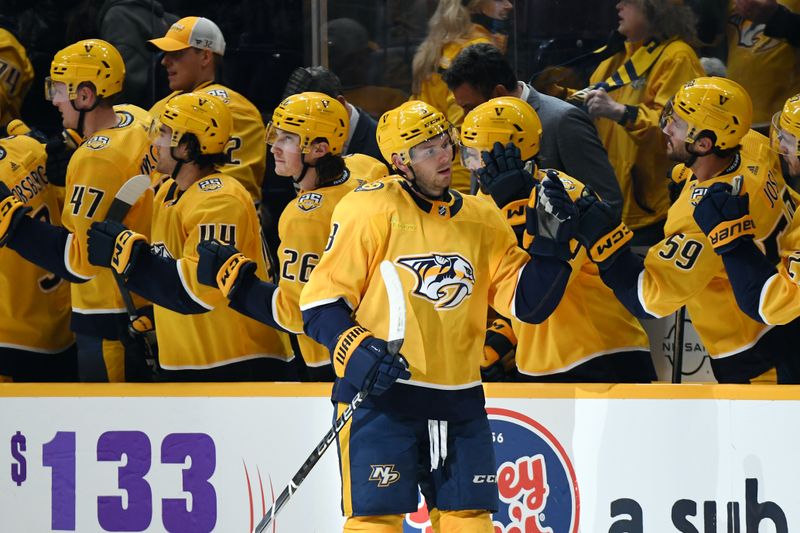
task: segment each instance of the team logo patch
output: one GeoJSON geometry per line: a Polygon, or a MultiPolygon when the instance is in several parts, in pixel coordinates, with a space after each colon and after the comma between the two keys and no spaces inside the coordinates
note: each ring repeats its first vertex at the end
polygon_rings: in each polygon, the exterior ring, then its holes
{"type": "Polygon", "coordinates": [[[436,310],[448,310],[458,307],[472,292],[475,281],[474,269],[470,262],[459,254],[441,253],[434,253],[426,255],[402,257],[397,259],[397,263],[414,273],[417,281],[413,294],[435,303],[436,310]]]}
{"type": "Polygon", "coordinates": [[[110,141],[109,137],[99,135],[91,137],[83,144],[88,148],[94,150],[98,150],[102,149],[106,147],[110,141]]]}
{"type": "Polygon", "coordinates": [[[385,488],[396,482],[400,479],[400,473],[395,470],[395,465],[390,464],[388,465],[370,465],[372,470],[369,477],[369,481],[376,481],[378,487],[385,488]]]}
{"type": "Polygon", "coordinates": [[[132,114],[126,111],[117,111],[116,114],[119,119],[118,128],[123,128],[128,126],[134,122],[134,118],[132,114]]]}
{"type": "Polygon", "coordinates": [[[371,182],[367,182],[360,180],[358,180],[362,182],[354,190],[354,192],[358,192],[371,191],[382,189],[384,187],[384,183],[379,181],[371,182]]]}
{"type": "Polygon", "coordinates": [[[298,208],[306,212],[311,211],[321,206],[323,199],[323,197],[320,193],[310,192],[303,195],[298,199],[297,204],[298,208]]]}
{"type": "Polygon", "coordinates": [[[211,178],[198,182],[198,186],[202,192],[209,192],[217,190],[222,188],[223,184],[221,178],[211,178]]]}
{"type": "Polygon", "coordinates": [[[4,159],[5,158],[7,154],[6,150],[1,147],[0,148],[0,160],[4,159]]]}
{"type": "Polygon", "coordinates": [[[693,206],[697,206],[699,202],[705,195],[708,189],[707,187],[697,187],[692,190],[690,202],[693,206]]]}
{"type": "Polygon", "coordinates": [[[206,92],[209,94],[221,99],[224,103],[228,104],[229,102],[229,96],[227,92],[225,90],[221,89],[213,89],[206,92]]]}
{"type": "MultiPolygon", "coordinates": [[[[577,533],[579,529],[580,501],[576,475],[570,459],[561,443],[544,425],[518,412],[500,408],[486,408],[493,437],[496,460],[496,473],[474,475],[473,483],[496,482],[500,499],[499,510],[492,515],[494,533],[577,533]]],[[[426,501],[420,495],[418,510],[405,516],[404,533],[433,533],[426,501]]]]}

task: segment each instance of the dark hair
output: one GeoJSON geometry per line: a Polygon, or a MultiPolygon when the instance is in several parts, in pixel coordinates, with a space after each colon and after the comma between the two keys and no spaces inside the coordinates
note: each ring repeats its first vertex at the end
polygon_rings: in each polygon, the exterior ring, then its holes
{"type": "Polygon", "coordinates": [[[449,67],[441,76],[451,91],[466,83],[472,86],[487,99],[491,98],[491,94],[497,85],[502,85],[509,91],[516,90],[518,80],[511,66],[499,49],[488,43],[481,43],[467,47],[459,53],[449,67]]]}
{"type": "Polygon", "coordinates": [[[322,186],[332,182],[339,178],[345,171],[346,167],[344,159],[339,155],[335,155],[330,153],[327,153],[317,160],[316,165],[318,184],[318,186],[322,186]]]}
{"type": "Polygon", "coordinates": [[[342,95],[342,85],[339,77],[327,68],[320,66],[312,67],[299,67],[291,74],[284,90],[284,98],[296,94],[303,92],[317,92],[325,94],[332,98],[336,98],[342,95]]]}
{"type": "Polygon", "coordinates": [[[199,168],[215,167],[219,167],[228,163],[229,159],[226,152],[211,154],[201,154],[199,141],[196,135],[192,133],[186,133],[180,138],[180,143],[185,143],[187,150],[187,157],[189,161],[195,163],[199,168]]]}

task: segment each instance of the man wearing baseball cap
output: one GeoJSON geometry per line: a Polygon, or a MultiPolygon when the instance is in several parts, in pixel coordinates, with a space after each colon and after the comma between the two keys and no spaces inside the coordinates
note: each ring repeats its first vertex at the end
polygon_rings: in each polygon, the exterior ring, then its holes
{"type": "Polygon", "coordinates": [[[218,26],[207,18],[192,16],[180,19],[170,27],[165,36],[147,41],[164,53],[161,63],[166,69],[170,89],[174,92],[152,106],[150,112],[155,118],[160,115],[168,101],[177,95],[189,92],[203,92],[216,96],[226,104],[233,118],[233,126],[228,144],[225,151],[229,161],[220,171],[232,176],[244,185],[256,204],[260,203],[262,184],[266,161],[266,146],[264,140],[265,127],[258,110],[250,101],[235,91],[215,82],[217,66],[221,63],[225,50],[225,40],[218,26]]]}

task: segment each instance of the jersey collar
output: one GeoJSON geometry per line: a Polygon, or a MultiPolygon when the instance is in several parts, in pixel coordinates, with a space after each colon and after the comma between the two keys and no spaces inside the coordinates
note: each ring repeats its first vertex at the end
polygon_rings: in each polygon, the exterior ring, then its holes
{"type": "Polygon", "coordinates": [[[406,179],[400,182],[402,187],[406,190],[414,202],[422,211],[439,217],[445,219],[453,218],[461,209],[463,204],[463,199],[460,193],[454,190],[448,190],[446,199],[441,201],[431,200],[423,197],[413,189],[406,179]]]}

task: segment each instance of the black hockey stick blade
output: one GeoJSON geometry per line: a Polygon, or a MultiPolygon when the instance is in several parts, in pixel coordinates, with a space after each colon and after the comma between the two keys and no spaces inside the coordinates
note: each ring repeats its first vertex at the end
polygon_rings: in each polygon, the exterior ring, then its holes
{"type": "MultiPolygon", "coordinates": [[[[350,419],[369,393],[369,390],[362,390],[356,395],[348,406],[335,422],[292,479],[290,483],[286,486],[255,528],[253,533],[263,533],[272,523],[275,517],[287,503],[307,476],[322,457],[325,452],[333,443],[342,429],[350,419]]],[[[391,261],[386,260],[381,263],[380,268],[387,293],[389,304],[389,328],[387,340],[387,351],[398,357],[404,340],[406,317],[405,297],[399,275],[395,266],[391,261]]]]}

